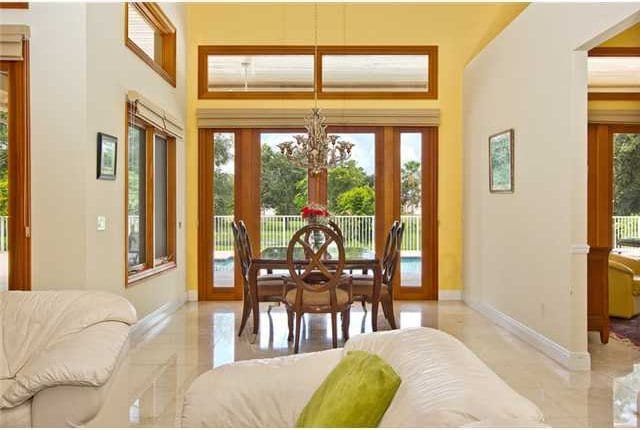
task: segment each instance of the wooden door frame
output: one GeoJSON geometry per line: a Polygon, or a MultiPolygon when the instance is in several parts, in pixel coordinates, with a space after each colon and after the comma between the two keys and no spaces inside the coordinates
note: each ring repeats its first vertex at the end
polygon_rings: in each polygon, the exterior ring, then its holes
{"type": "MultiPolygon", "coordinates": [[[[376,203],[375,251],[377,256],[381,256],[386,236],[394,220],[400,219],[400,134],[407,132],[417,132],[422,134],[422,185],[423,195],[422,242],[423,252],[422,288],[402,288],[399,281],[400,277],[396,276],[393,296],[401,300],[438,300],[438,223],[437,219],[438,203],[438,127],[356,126],[330,126],[327,130],[331,133],[373,133],[375,137],[375,181],[376,203]]],[[[304,130],[288,128],[200,128],[198,134],[198,300],[240,300],[243,294],[239,265],[236,265],[234,288],[215,287],[212,267],[213,255],[213,224],[205,220],[213,219],[213,133],[218,132],[235,133],[235,220],[245,220],[254,250],[260,250],[260,206],[254,203],[260,200],[261,172],[261,152],[260,137],[262,133],[296,133],[304,130]]],[[[328,176],[324,173],[320,176],[309,175],[309,200],[327,204],[328,176]]]]}
{"type": "Polygon", "coordinates": [[[9,225],[8,232],[9,236],[8,247],[9,256],[8,271],[8,289],[13,290],[31,290],[31,213],[30,130],[30,114],[29,49],[29,40],[23,40],[23,61],[0,61],[0,70],[8,72],[9,76],[9,117],[8,121],[9,133],[8,163],[9,167],[9,225]]]}
{"type": "MultiPolygon", "coordinates": [[[[421,225],[422,233],[421,241],[422,245],[422,264],[421,287],[405,287],[401,285],[400,268],[394,282],[394,298],[401,300],[439,300],[438,271],[438,127],[395,127],[393,137],[394,163],[397,167],[393,170],[393,185],[397,190],[396,196],[400,197],[401,177],[401,133],[420,133],[422,140],[421,154],[422,174],[422,221],[421,225]]],[[[397,219],[400,219],[400,201],[395,204],[397,211],[397,219]]]]}
{"type": "Polygon", "coordinates": [[[588,187],[587,218],[589,251],[587,267],[588,313],[588,331],[599,331],[602,344],[608,342],[610,326],[609,320],[608,287],[608,261],[612,246],[613,190],[613,135],[619,133],[640,133],[640,125],[589,123],[588,128],[588,187]]]}

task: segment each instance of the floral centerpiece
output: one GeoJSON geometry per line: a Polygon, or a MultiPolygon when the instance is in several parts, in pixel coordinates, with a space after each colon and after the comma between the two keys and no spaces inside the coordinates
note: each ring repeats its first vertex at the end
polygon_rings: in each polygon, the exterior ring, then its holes
{"type": "Polygon", "coordinates": [[[303,207],[301,211],[301,218],[307,220],[309,224],[327,224],[330,215],[327,209],[323,206],[315,203],[311,203],[303,207]]]}

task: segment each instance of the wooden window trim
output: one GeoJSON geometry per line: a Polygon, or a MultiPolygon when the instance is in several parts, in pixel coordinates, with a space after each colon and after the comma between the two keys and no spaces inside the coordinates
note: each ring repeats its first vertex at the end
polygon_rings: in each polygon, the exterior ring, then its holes
{"type": "Polygon", "coordinates": [[[160,35],[162,39],[162,62],[160,63],[147,55],[134,41],[129,38],[128,25],[128,9],[129,3],[125,2],[124,7],[125,26],[124,39],[125,45],[172,86],[176,88],[176,29],[169,19],[157,3],[145,2],[130,2],[160,35]]]}
{"type": "Polygon", "coordinates": [[[208,55],[314,55],[314,48],[307,46],[198,46],[198,99],[313,99],[313,91],[290,91],[286,92],[264,91],[238,92],[213,92],[208,90],[208,55]]]}
{"type": "MultiPolygon", "coordinates": [[[[640,57],[640,47],[597,47],[588,51],[588,57],[640,57]]],[[[588,92],[588,100],[640,100],[640,92],[588,92]]]]}
{"type": "Polygon", "coordinates": [[[325,99],[340,99],[344,98],[355,99],[438,99],[438,46],[322,46],[318,48],[318,54],[316,60],[316,89],[318,94],[318,98],[325,99]],[[429,59],[428,72],[428,91],[424,92],[419,91],[411,92],[376,91],[359,92],[349,91],[335,91],[327,92],[323,91],[323,85],[322,81],[323,71],[323,62],[322,60],[324,55],[342,55],[396,55],[419,54],[428,55],[429,59]]]}
{"type": "Polygon", "coordinates": [[[4,2],[0,2],[0,9],[29,9],[29,2],[10,2],[2,1],[4,2]]]}
{"type": "Polygon", "coordinates": [[[292,55],[299,54],[314,55],[314,87],[319,99],[340,99],[344,98],[359,99],[438,99],[438,46],[318,46],[316,56],[316,48],[312,46],[282,46],[222,45],[218,46],[208,45],[199,45],[198,50],[198,99],[314,99],[314,92],[304,91],[275,92],[269,91],[231,92],[212,92],[208,90],[208,55],[292,55]],[[322,56],[328,54],[383,54],[388,55],[399,54],[424,54],[429,56],[429,90],[425,92],[328,92],[322,92],[322,56]]]}
{"type": "Polygon", "coordinates": [[[125,221],[124,238],[125,285],[128,287],[166,272],[177,268],[176,249],[176,138],[165,133],[135,115],[131,119],[132,111],[131,103],[126,103],[126,117],[124,155],[125,186],[124,201],[124,217],[125,221]],[[145,208],[146,222],[144,227],[145,235],[145,262],[137,266],[129,267],[128,259],[128,169],[129,133],[128,129],[131,124],[145,129],[145,208]],[[154,160],[155,136],[159,136],[166,140],[167,150],[167,258],[155,258],[154,236],[155,220],[154,194],[155,190],[154,160]]]}

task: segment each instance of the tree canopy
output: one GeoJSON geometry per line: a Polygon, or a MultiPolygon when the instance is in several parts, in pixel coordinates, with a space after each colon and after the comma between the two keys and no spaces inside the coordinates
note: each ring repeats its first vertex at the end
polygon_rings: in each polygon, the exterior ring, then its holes
{"type": "Polygon", "coordinates": [[[623,134],[616,134],[614,140],[614,215],[619,216],[633,216],[640,215],[640,134],[635,134],[625,133],[623,134]]]}
{"type": "MultiPolygon", "coordinates": [[[[278,215],[291,215],[298,214],[303,206],[307,204],[308,196],[308,178],[306,170],[292,165],[290,161],[276,149],[262,144],[261,153],[261,181],[260,194],[262,207],[273,210],[278,215]]],[[[330,170],[328,176],[328,210],[335,215],[375,215],[375,184],[374,175],[370,175],[352,158],[342,165],[330,170]]],[[[215,215],[232,215],[234,210],[233,182],[235,175],[223,171],[220,167],[232,160],[231,150],[233,142],[229,135],[218,133],[215,137],[214,146],[215,184],[214,195],[215,215]]],[[[421,164],[417,161],[408,161],[401,168],[401,199],[403,213],[413,213],[421,205],[421,164]]]]}
{"type": "Polygon", "coordinates": [[[220,133],[214,133],[214,213],[217,215],[233,215],[234,211],[234,174],[222,171],[221,167],[232,159],[232,155],[231,151],[233,143],[231,135],[220,133]]]}
{"type": "Polygon", "coordinates": [[[306,181],[307,173],[304,169],[293,166],[287,158],[278,151],[274,151],[269,145],[263,145],[261,159],[262,167],[261,190],[261,202],[263,207],[274,209],[277,215],[287,215],[298,214],[306,202],[307,198],[307,192],[306,181]]]}

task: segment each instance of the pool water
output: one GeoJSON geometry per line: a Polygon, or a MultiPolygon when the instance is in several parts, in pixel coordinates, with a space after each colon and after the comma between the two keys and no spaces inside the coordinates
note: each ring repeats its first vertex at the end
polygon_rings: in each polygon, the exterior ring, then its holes
{"type": "MultiPolygon", "coordinates": [[[[421,273],[422,267],[421,261],[421,257],[417,256],[401,256],[401,273],[421,273]]],[[[224,259],[214,259],[214,271],[219,272],[232,272],[234,269],[234,261],[233,257],[229,257],[224,259]]],[[[347,252],[347,258],[349,258],[349,252],[347,252]]],[[[272,257],[277,258],[277,256],[275,255],[272,257]]],[[[264,251],[262,255],[266,255],[264,251]]],[[[361,253],[357,254],[361,256],[361,253]]]]}

